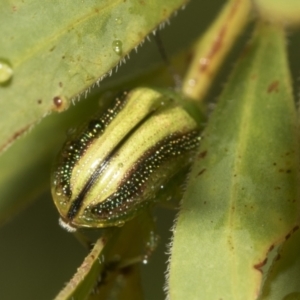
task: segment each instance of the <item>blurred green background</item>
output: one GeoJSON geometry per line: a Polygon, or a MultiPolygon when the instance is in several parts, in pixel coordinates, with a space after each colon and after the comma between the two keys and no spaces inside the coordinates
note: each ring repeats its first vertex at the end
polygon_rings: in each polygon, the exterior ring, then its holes
{"type": "MultiPolygon", "coordinates": [[[[86,251],[71,234],[66,232],[58,226],[58,214],[52,202],[50,192],[48,189],[36,202],[3,227],[0,231],[0,299],[8,300],[19,299],[52,299],[72,276],[85,257],[86,251]]],[[[175,53],[187,46],[199,35],[203,32],[217,13],[219,8],[225,2],[216,0],[206,1],[192,0],[178,15],[170,20],[170,24],[161,31],[161,37],[168,53],[175,53]]],[[[170,231],[176,212],[164,209],[156,209],[155,216],[160,239],[158,248],[153,255],[147,265],[141,265],[144,281],[145,299],[149,300],[165,298],[163,290],[167,256],[167,246],[171,237],[170,231]]],[[[130,61],[120,68],[118,73],[105,81],[113,80],[117,77],[124,76],[134,68],[143,70],[150,63],[162,60],[152,39],[152,42],[146,41],[137,54],[133,50],[130,61]]],[[[234,59],[242,48],[250,34],[251,26],[238,43],[230,55],[207,98],[210,101],[215,101],[234,64],[234,59]]],[[[290,61],[294,82],[294,90],[295,96],[299,95],[300,53],[300,34],[293,31],[288,32],[290,61]]]]}

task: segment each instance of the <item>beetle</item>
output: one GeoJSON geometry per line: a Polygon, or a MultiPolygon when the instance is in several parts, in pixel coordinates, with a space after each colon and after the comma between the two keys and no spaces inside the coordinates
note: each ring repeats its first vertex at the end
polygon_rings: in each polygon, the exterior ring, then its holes
{"type": "Polygon", "coordinates": [[[73,132],[65,142],[54,163],[51,181],[51,189],[54,202],[60,214],[60,225],[67,230],[72,232],[79,228],[101,228],[115,226],[121,226],[127,221],[133,218],[141,210],[151,205],[155,202],[158,191],[167,185],[170,179],[187,167],[191,162],[191,157],[200,140],[199,131],[199,123],[193,115],[193,110],[182,106],[174,93],[154,89],[146,87],[141,87],[120,94],[102,111],[73,132]]]}

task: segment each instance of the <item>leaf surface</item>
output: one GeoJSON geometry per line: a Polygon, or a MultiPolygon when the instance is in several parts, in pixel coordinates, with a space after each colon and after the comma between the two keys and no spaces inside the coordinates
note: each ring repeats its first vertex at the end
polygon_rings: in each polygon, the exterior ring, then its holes
{"type": "Polygon", "coordinates": [[[172,247],[169,280],[169,291],[170,299],[256,299],[260,292],[263,273],[268,275],[269,268],[263,269],[266,264],[269,252],[277,245],[283,242],[286,236],[294,230],[299,218],[299,154],[298,125],[295,107],[292,95],[290,77],[286,55],[284,31],[278,27],[259,24],[251,44],[246,48],[235,69],[203,134],[203,139],[192,170],[176,227],[174,231],[175,235],[172,247]]]}
{"type": "Polygon", "coordinates": [[[0,26],[2,33],[0,37],[0,65],[9,66],[12,72],[5,82],[5,74],[7,69],[0,69],[0,110],[1,114],[0,123],[0,152],[4,150],[17,138],[27,131],[41,118],[53,111],[61,111],[68,108],[72,99],[87,89],[94,83],[98,81],[128,55],[130,51],[141,43],[147,34],[152,31],[162,22],[171,16],[172,12],[180,7],[185,1],[181,0],[154,1],[116,0],[61,1],[41,2],[36,0],[26,1],[17,0],[12,3],[6,0],[1,4],[0,13],[0,26]]]}

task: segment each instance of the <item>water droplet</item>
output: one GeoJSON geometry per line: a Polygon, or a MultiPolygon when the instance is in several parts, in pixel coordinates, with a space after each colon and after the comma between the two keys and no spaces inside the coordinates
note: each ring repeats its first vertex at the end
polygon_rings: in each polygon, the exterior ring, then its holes
{"type": "Polygon", "coordinates": [[[13,71],[10,65],[7,63],[1,60],[0,61],[0,84],[3,83],[4,83],[11,79],[13,75],[13,71]]]}
{"type": "Polygon", "coordinates": [[[55,111],[59,112],[63,111],[68,108],[69,104],[67,101],[67,99],[63,96],[54,96],[52,100],[54,105],[53,108],[55,111]]]}
{"type": "Polygon", "coordinates": [[[113,49],[116,54],[121,55],[122,53],[122,42],[119,40],[114,40],[112,44],[113,49]]]}
{"type": "Polygon", "coordinates": [[[142,260],[142,262],[144,265],[148,264],[148,259],[149,259],[147,255],[145,255],[142,260]]]}
{"type": "Polygon", "coordinates": [[[63,102],[62,98],[61,98],[58,96],[57,96],[53,98],[54,105],[59,108],[62,104],[63,102]]]}
{"type": "Polygon", "coordinates": [[[116,17],[115,20],[116,24],[121,25],[122,23],[122,19],[120,17],[116,17]]]}

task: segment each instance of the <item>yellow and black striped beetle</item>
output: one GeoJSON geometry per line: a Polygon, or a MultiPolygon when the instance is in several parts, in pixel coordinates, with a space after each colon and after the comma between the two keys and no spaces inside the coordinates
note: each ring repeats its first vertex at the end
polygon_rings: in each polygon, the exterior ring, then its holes
{"type": "Polygon", "coordinates": [[[53,168],[51,183],[53,199],[61,217],[60,224],[69,231],[74,231],[78,228],[100,228],[114,226],[120,226],[132,218],[143,208],[152,204],[157,192],[168,183],[169,179],[191,163],[191,156],[200,141],[199,132],[199,126],[189,110],[184,109],[178,102],[175,95],[169,93],[165,94],[160,91],[146,87],[132,90],[121,94],[108,107],[70,135],[58,155],[53,168]]]}

